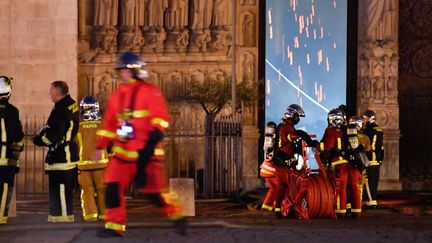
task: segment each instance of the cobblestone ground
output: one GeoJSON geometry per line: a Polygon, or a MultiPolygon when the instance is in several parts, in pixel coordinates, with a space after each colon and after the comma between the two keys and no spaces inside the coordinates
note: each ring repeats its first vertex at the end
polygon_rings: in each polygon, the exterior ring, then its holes
{"type": "Polygon", "coordinates": [[[103,228],[103,222],[87,223],[81,219],[79,204],[76,205],[75,223],[65,224],[51,224],[46,222],[48,205],[46,201],[26,201],[18,204],[18,217],[10,219],[9,224],[0,226],[0,242],[130,242],[273,242],[361,242],[365,243],[374,242],[432,242],[432,199],[430,195],[420,196],[393,195],[387,197],[387,201],[383,200],[384,205],[376,209],[366,209],[360,219],[335,220],[331,219],[314,219],[301,221],[293,219],[276,219],[274,215],[248,209],[245,204],[222,201],[199,201],[196,205],[196,217],[190,218],[188,231],[186,236],[179,236],[168,222],[157,213],[156,209],[148,205],[147,201],[139,199],[128,200],[128,220],[126,237],[122,239],[100,239],[95,236],[97,230],[103,228]]]}

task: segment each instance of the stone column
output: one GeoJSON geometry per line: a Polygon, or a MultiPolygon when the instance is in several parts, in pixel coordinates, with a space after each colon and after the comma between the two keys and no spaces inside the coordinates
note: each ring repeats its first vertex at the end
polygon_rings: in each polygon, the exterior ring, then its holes
{"type": "Polygon", "coordinates": [[[377,118],[377,123],[383,128],[384,134],[385,157],[381,168],[379,190],[401,190],[402,186],[399,177],[399,143],[400,139],[399,120],[399,106],[397,98],[398,94],[398,30],[397,26],[398,14],[398,0],[367,0],[359,2],[359,42],[358,75],[358,98],[357,100],[358,114],[368,109],[375,111],[377,118]]]}

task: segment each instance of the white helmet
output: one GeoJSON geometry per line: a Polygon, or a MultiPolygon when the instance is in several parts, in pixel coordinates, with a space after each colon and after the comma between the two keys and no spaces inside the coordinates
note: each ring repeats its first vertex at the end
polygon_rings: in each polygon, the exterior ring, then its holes
{"type": "Polygon", "coordinates": [[[12,92],[12,90],[11,83],[13,79],[5,76],[0,76],[0,98],[9,98],[12,92]]]}

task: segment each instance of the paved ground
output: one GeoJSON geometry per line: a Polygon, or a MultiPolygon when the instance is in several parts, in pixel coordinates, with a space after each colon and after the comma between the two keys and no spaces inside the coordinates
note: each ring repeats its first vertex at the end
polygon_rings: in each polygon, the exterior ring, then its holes
{"type": "Polygon", "coordinates": [[[67,224],[63,223],[53,224],[46,222],[47,214],[47,202],[43,200],[35,200],[18,203],[18,217],[10,219],[9,224],[0,226],[0,242],[127,242],[270,242],[364,242],[432,242],[432,194],[398,194],[387,194],[382,196],[382,205],[379,209],[365,210],[361,219],[334,220],[330,219],[314,219],[303,221],[291,219],[277,219],[271,214],[248,210],[245,204],[236,202],[218,201],[199,201],[196,205],[197,216],[189,219],[190,225],[186,236],[180,236],[171,228],[171,224],[158,214],[144,200],[138,199],[128,200],[128,213],[127,236],[122,239],[100,239],[95,236],[96,230],[103,228],[103,222],[85,223],[80,215],[79,204],[76,208],[76,222],[67,224]]]}

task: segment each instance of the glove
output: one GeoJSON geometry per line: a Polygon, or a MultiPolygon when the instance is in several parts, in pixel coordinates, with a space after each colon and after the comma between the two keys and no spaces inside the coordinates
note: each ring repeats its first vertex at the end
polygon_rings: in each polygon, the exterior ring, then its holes
{"type": "Polygon", "coordinates": [[[39,146],[45,146],[45,145],[42,140],[40,136],[38,135],[36,136],[35,136],[31,139],[34,145],[39,146]]]}
{"type": "Polygon", "coordinates": [[[134,178],[133,184],[134,188],[139,189],[144,188],[145,184],[146,186],[147,178],[145,168],[140,165],[139,164],[137,172],[134,178]],[[140,168],[141,167],[143,168],[140,168]]]}
{"type": "Polygon", "coordinates": [[[139,156],[137,164],[137,171],[135,175],[133,183],[134,187],[139,189],[144,187],[145,186],[147,177],[146,176],[146,169],[148,162],[150,158],[153,154],[154,152],[154,148],[151,148],[147,146],[147,147],[139,151],[139,156]]]}

